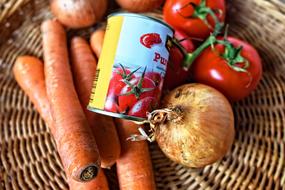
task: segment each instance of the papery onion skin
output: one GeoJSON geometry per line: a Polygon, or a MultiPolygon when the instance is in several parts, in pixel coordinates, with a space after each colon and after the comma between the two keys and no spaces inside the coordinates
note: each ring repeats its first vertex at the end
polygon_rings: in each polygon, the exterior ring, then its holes
{"type": "Polygon", "coordinates": [[[165,0],[116,0],[119,5],[124,9],[131,12],[146,12],[151,11],[159,7],[164,1],[165,0]]]}
{"type": "Polygon", "coordinates": [[[163,100],[162,105],[164,107],[180,107],[183,112],[181,121],[176,121],[170,120],[156,127],[155,134],[156,141],[164,153],[172,160],[188,167],[196,168],[200,168],[215,162],[223,157],[231,147],[234,139],[234,118],[231,106],[227,99],[219,92],[213,88],[202,84],[187,84],[177,88],[169,93],[163,100]]]}
{"type": "Polygon", "coordinates": [[[107,5],[108,1],[106,0],[51,0],[50,7],[51,5],[51,10],[52,12],[61,23],[66,26],[72,28],[81,28],[88,27],[92,25],[101,20],[103,16],[107,9],[107,5]]]}

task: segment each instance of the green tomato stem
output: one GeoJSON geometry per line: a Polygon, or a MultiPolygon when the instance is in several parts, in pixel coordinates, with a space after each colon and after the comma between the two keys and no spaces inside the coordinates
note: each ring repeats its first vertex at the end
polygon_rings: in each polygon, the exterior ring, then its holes
{"type": "Polygon", "coordinates": [[[214,31],[212,35],[215,36],[217,36],[220,32],[222,28],[222,25],[224,24],[221,24],[215,13],[214,13],[212,9],[208,8],[206,8],[207,11],[214,20],[215,22],[215,27],[214,31]]]}
{"type": "Polygon", "coordinates": [[[216,37],[212,35],[210,35],[205,42],[204,42],[192,53],[190,53],[184,54],[183,67],[186,70],[188,70],[191,66],[195,60],[204,50],[210,46],[215,43],[216,39],[216,37]]]}
{"type": "Polygon", "coordinates": [[[218,18],[212,9],[206,6],[206,1],[204,0],[202,0],[200,4],[198,5],[192,4],[195,10],[193,14],[194,19],[195,18],[198,18],[202,20],[209,28],[212,28],[210,24],[208,23],[207,19],[207,15],[209,15],[213,18],[215,23],[215,27],[212,35],[217,36],[220,32],[222,28],[223,24],[221,24],[218,18]]]}

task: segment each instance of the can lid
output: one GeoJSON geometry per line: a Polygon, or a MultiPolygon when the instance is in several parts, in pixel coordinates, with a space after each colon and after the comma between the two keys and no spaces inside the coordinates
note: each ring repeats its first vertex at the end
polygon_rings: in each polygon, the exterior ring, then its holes
{"type": "Polygon", "coordinates": [[[115,16],[124,16],[137,17],[141,18],[148,19],[155,21],[165,26],[171,30],[173,33],[174,31],[174,29],[172,27],[162,20],[148,15],[143,14],[139,14],[126,12],[118,11],[119,12],[112,13],[107,16],[107,18],[109,18],[115,16]]]}

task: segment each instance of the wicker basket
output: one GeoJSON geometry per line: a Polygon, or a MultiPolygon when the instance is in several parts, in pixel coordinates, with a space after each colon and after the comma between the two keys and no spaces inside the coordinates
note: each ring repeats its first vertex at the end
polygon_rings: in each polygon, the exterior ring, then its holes
{"type": "MultiPolygon", "coordinates": [[[[150,145],[152,158],[158,189],[276,189],[285,189],[285,73],[285,4],[277,0],[230,0],[228,4],[228,21],[231,35],[237,36],[250,42],[257,48],[263,59],[264,74],[261,83],[256,91],[249,97],[235,104],[234,109],[236,117],[236,133],[235,142],[231,150],[223,160],[201,170],[191,170],[168,160],[162,153],[155,144],[150,145]]],[[[41,57],[42,53],[40,32],[39,25],[43,19],[51,16],[48,10],[48,0],[0,0],[0,144],[0,189],[68,189],[64,172],[52,138],[49,131],[29,100],[17,85],[11,73],[11,68],[17,55],[29,54],[41,57]]],[[[118,189],[114,168],[106,172],[107,174],[111,189],[118,189]]],[[[83,31],[87,34],[91,31],[83,31]]]]}

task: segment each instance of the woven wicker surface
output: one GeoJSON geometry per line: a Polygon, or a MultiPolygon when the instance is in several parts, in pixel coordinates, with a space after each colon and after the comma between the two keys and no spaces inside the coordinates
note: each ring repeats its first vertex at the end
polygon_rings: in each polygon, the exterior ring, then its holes
{"type": "MultiPolygon", "coordinates": [[[[150,145],[152,158],[158,189],[281,189],[285,190],[285,73],[285,5],[277,0],[230,0],[228,4],[228,21],[230,25],[230,34],[246,40],[253,44],[258,50],[263,60],[264,75],[258,89],[249,97],[235,104],[234,109],[236,117],[236,133],[235,142],[231,150],[224,159],[217,163],[200,170],[193,170],[183,167],[168,160],[162,153],[155,144],[150,145]]],[[[65,181],[65,176],[52,138],[49,131],[29,100],[17,85],[11,73],[11,68],[17,55],[30,54],[42,57],[42,52],[39,25],[42,19],[50,16],[48,9],[48,0],[0,0],[0,182],[0,189],[67,189],[68,187],[65,181]]],[[[117,189],[117,183],[114,168],[106,172],[112,189],[117,189]]]]}

